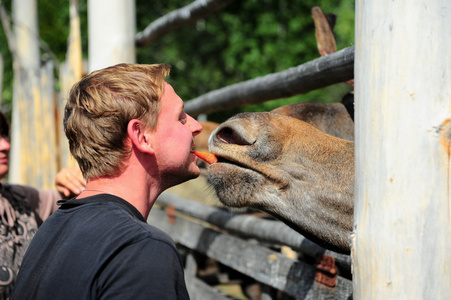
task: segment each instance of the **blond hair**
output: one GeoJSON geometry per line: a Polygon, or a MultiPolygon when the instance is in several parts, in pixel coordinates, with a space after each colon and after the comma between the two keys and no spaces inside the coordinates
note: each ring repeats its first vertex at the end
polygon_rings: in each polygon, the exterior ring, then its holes
{"type": "Polygon", "coordinates": [[[161,105],[160,101],[164,88],[164,82],[170,71],[170,66],[165,64],[142,65],[136,64],[120,64],[96,71],[83,78],[72,87],[65,109],[64,120],[64,129],[69,142],[70,151],[78,163],[83,175],[87,180],[103,176],[114,176],[120,174],[125,166],[125,159],[129,157],[132,148],[125,144],[127,133],[127,127],[130,120],[137,119],[141,120],[146,127],[155,130],[161,105]]]}

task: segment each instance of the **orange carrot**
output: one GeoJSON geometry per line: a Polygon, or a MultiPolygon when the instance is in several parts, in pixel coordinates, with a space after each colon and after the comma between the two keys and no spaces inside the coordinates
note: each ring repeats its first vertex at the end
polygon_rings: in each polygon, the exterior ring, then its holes
{"type": "Polygon", "coordinates": [[[213,164],[217,162],[218,161],[217,157],[213,154],[209,153],[194,151],[192,152],[201,159],[210,164],[213,164]]]}

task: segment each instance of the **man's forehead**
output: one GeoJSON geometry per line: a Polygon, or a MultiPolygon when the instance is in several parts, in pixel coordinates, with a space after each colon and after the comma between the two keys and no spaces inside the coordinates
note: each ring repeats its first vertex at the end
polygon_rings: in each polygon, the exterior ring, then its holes
{"type": "Polygon", "coordinates": [[[184,107],[184,103],[181,99],[176,93],[172,86],[168,83],[165,80],[164,85],[164,90],[162,98],[162,102],[167,104],[167,106],[171,108],[171,110],[183,111],[184,107]]]}
{"type": "Polygon", "coordinates": [[[163,92],[170,91],[168,90],[173,90],[173,87],[166,81],[164,81],[164,88],[163,92]]]}

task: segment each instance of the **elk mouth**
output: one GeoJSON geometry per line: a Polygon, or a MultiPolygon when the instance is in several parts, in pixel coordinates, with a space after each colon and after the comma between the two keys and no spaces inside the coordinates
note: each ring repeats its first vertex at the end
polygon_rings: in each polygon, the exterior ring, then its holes
{"type": "Polygon", "coordinates": [[[248,169],[253,170],[247,166],[246,165],[235,160],[230,159],[220,155],[215,154],[218,160],[215,164],[227,164],[231,165],[245,169],[248,169]]]}
{"type": "Polygon", "coordinates": [[[214,177],[219,176],[221,177],[227,174],[227,176],[232,176],[237,171],[230,171],[230,169],[237,168],[243,170],[243,171],[237,173],[245,172],[249,175],[254,173],[253,177],[254,176],[262,177],[278,185],[280,189],[285,189],[289,184],[286,179],[274,172],[269,171],[266,167],[257,161],[251,160],[248,162],[241,162],[231,157],[226,157],[219,154],[214,153],[217,157],[218,161],[214,164],[209,166],[209,175],[214,177]]]}

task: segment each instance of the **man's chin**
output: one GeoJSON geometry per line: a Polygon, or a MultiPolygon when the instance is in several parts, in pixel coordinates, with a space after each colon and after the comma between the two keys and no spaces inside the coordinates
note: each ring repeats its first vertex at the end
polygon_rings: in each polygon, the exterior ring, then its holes
{"type": "Polygon", "coordinates": [[[196,169],[191,171],[191,172],[188,173],[186,177],[188,179],[184,180],[187,181],[198,178],[200,175],[200,170],[197,166],[196,164],[196,169]]]}
{"type": "Polygon", "coordinates": [[[167,188],[169,188],[197,178],[200,176],[200,169],[199,169],[196,164],[195,168],[190,169],[183,173],[180,173],[180,172],[167,176],[165,181],[168,185],[167,188]]]}

